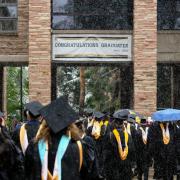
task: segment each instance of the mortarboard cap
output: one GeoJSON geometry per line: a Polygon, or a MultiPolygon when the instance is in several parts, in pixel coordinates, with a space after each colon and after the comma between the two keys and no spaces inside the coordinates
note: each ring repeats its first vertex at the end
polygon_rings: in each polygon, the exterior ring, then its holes
{"type": "Polygon", "coordinates": [[[77,114],[68,103],[65,97],[61,97],[53,101],[48,105],[41,109],[40,112],[43,117],[46,121],[51,130],[55,133],[57,133],[61,131],[62,130],[67,127],[78,119],[78,115],[77,114]]]}
{"type": "Polygon", "coordinates": [[[40,115],[40,112],[39,112],[41,108],[42,110],[43,106],[40,102],[36,101],[32,101],[32,102],[26,104],[25,107],[25,111],[27,110],[34,116],[36,116],[40,115]]]}
{"type": "Polygon", "coordinates": [[[106,115],[100,112],[94,112],[93,115],[94,118],[98,120],[102,120],[105,116],[106,115]]]}
{"type": "Polygon", "coordinates": [[[128,122],[133,123],[137,122],[136,121],[136,115],[134,114],[129,114],[128,117],[128,122]]]}
{"type": "Polygon", "coordinates": [[[126,109],[122,109],[124,110],[120,110],[116,111],[113,115],[113,118],[117,120],[123,121],[128,119],[129,111],[126,109]]]}

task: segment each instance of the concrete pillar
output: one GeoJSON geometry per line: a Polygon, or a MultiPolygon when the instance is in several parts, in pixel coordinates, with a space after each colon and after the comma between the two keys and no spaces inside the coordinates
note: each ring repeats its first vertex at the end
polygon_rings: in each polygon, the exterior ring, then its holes
{"type": "Polygon", "coordinates": [[[134,63],[134,109],[138,112],[143,113],[147,115],[151,114],[152,112],[156,110],[157,82],[157,0],[134,0],[134,14],[133,45],[133,51],[134,55],[133,59],[134,63]]]}

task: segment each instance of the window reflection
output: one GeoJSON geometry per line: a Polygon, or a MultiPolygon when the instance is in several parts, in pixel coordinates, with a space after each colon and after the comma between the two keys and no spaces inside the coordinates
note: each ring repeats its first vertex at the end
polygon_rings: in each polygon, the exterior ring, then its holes
{"type": "Polygon", "coordinates": [[[73,0],[54,0],[53,3],[53,12],[56,13],[73,13],[73,0]]]}
{"type": "Polygon", "coordinates": [[[158,29],[161,30],[169,30],[180,29],[180,1],[178,0],[158,0],[158,29]]]}
{"type": "Polygon", "coordinates": [[[17,17],[17,10],[16,6],[8,6],[4,7],[0,7],[0,17],[17,17]]]}
{"type": "Polygon", "coordinates": [[[54,16],[53,19],[53,29],[73,29],[74,27],[74,17],[72,16],[54,16]]]}
{"type": "Polygon", "coordinates": [[[67,16],[61,15],[59,16],[53,16],[53,29],[87,29],[91,30],[96,29],[96,30],[105,29],[109,30],[118,29],[131,29],[132,25],[132,21],[127,21],[128,17],[126,18],[124,18],[120,16],[116,17],[118,16],[99,15],[81,16],[67,16]]]}
{"type": "Polygon", "coordinates": [[[0,0],[0,3],[17,3],[17,0],[0,0]]]}
{"type": "Polygon", "coordinates": [[[6,30],[9,34],[10,31],[16,32],[17,30],[17,0],[0,0],[0,32],[3,33],[1,32],[6,32],[6,30]]]}
{"type": "MultiPolygon", "coordinates": [[[[53,23],[52,27],[56,29],[132,29],[133,5],[133,0],[120,0],[122,1],[116,0],[63,0],[53,0],[53,23]],[[72,25],[60,25],[59,22],[57,27],[57,20],[58,18],[60,22],[65,16],[68,17],[74,17],[73,27],[72,25]]],[[[65,19],[70,19],[71,18],[67,18],[65,19]]],[[[68,22],[67,20],[65,21],[68,22]]]]}

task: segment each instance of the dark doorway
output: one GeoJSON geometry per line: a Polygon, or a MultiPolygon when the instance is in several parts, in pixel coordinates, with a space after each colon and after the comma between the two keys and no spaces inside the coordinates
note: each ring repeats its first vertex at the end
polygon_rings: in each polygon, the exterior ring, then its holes
{"type": "Polygon", "coordinates": [[[174,68],[174,107],[176,108],[180,108],[180,65],[175,65],[174,68]]]}
{"type": "Polygon", "coordinates": [[[169,63],[160,63],[158,64],[157,79],[157,107],[158,109],[171,108],[175,108],[180,109],[180,64],[176,63],[171,64],[169,63]]]}

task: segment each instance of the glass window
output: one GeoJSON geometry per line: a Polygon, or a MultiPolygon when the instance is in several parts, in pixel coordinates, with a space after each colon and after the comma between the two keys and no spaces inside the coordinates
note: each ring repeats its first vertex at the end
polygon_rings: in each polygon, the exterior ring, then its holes
{"type": "Polygon", "coordinates": [[[158,30],[173,30],[180,29],[180,1],[178,0],[158,0],[158,17],[157,15],[158,21],[158,30]]]}
{"type": "Polygon", "coordinates": [[[13,18],[17,17],[17,10],[16,6],[8,6],[4,7],[0,7],[0,17],[15,17],[13,18]]]}
{"type": "Polygon", "coordinates": [[[132,108],[133,83],[133,79],[132,64],[128,63],[123,64],[109,65],[88,65],[84,66],[66,65],[53,64],[54,67],[52,85],[53,90],[53,94],[54,99],[59,96],[64,95],[68,97],[69,101],[73,107],[77,110],[85,108],[91,108],[102,111],[123,108],[132,108]]]}
{"type": "Polygon", "coordinates": [[[125,30],[123,29],[131,30],[133,25],[132,26],[133,12],[133,0],[120,0],[122,1],[116,0],[73,0],[53,0],[52,13],[52,28],[55,29],[93,29],[98,30],[105,29],[109,30],[114,29],[118,29],[125,30]],[[58,20],[58,24],[57,26],[57,22],[58,20]],[[70,25],[67,24],[69,23],[70,25]]]}
{"type": "Polygon", "coordinates": [[[160,110],[162,108],[166,108],[171,107],[171,67],[168,65],[159,64],[158,66],[157,73],[157,93],[158,91],[157,96],[157,106],[160,110]]]}
{"type": "Polygon", "coordinates": [[[169,108],[179,108],[180,106],[180,65],[176,64],[158,64],[157,79],[157,105],[158,109],[169,108]]]}
{"type": "Polygon", "coordinates": [[[17,30],[17,1],[15,0],[0,0],[0,32],[16,32],[17,30]]]}

